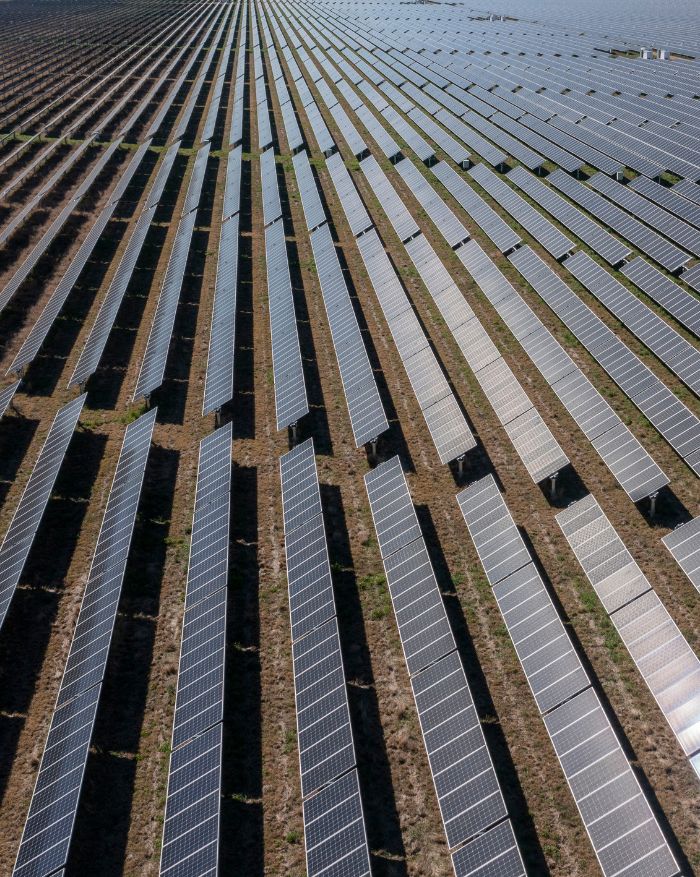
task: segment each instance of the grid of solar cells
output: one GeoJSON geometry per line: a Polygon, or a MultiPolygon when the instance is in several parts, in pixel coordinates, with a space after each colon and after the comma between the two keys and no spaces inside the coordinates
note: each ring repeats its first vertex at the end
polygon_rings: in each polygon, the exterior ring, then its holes
{"type": "Polygon", "coordinates": [[[470,175],[519,223],[556,259],[560,259],[574,248],[574,243],[522,198],[500,178],[480,162],[469,170],[470,175]]]}
{"type": "Polygon", "coordinates": [[[372,227],[372,222],[350,176],[340,153],[335,153],[326,160],[326,165],[352,233],[356,236],[372,227]]]}
{"type": "Polygon", "coordinates": [[[510,820],[506,820],[481,835],[452,854],[452,861],[456,877],[526,877],[526,873],[510,820]]]}
{"type": "Polygon", "coordinates": [[[669,188],[642,176],[638,176],[629,183],[629,188],[643,195],[695,227],[700,227],[700,213],[696,206],[669,188]]]}
{"type": "Polygon", "coordinates": [[[547,177],[548,181],[572,200],[652,258],[668,270],[672,272],[681,268],[690,260],[690,256],[618,207],[560,170],[556,170],[547,177]]]}
{"type": "MultiPolygon", "coordinates": [[[[187,266],[198,209],[186,207],[186,211],[180,218],[157,304],[143,359],[132,398],[147,397],[163,383],[166,365],[181,292],[187,266]]],[[[190,204],[199,202],[203,177],[203,170],[197,177],[197,184],[193,190],[194,174],[188,189],[187,198],[190,204]]],[[[199,152],[195,164],[201,157],[208,158],[210,145],[206,144],[199,152]]]]}
{"type": "MultiPolygon", "coordinates": [[[[16,876],[47,874],[66,863],[97,709],[127,560],[156,413],[155,408],[127,427],[92,561],[91,567],[42,758],[14,870],[16,876]]],[[[81,396],[79,410],[84,400],[81,396]]]]}
{"type": "Polygon", "coordinates": [[[308,405],[297,326],[295,309],[283,223],[275,222],[266,229],[265,236],[269,311],[271,332],[277,428],[282,429],[296,422],[308,412],[308,405]]]}
{"type": "Polygon", "coordinates": [[[660,876],[678,874],[677,865],[654,815],[582,665],[493,477],[489,475],[462,491],[457,500],[539,708],[582,819],[605,876],[642,873],[660,876]],[[630,834],[635,834],[635,844],[626,842],[630,834]]]}
{"type": "Polygon", "coordinates": [[[602,267],[584,252],[578,252],[565,260],[564,266],[615,316],[655,354],[669,369],[677,374],[697,396],[700,392],[700,354],[695,348],[602,267]]]}
{"type": "Polygon", "coordinates": [[[697,517],[678,527],[661,540],[664,544],[693,585],[700,591],[700,518],[697,517]]]}
{"type": "Polygon", "coordinates": [[[100,306],[98,313],[69,382],[69,387],[83,384],[97,369],[113,325],[130,282],[157,207],[173,166],[180,144],[177,140],[165,153],[146,201],[147,205],[139,217],[131,234],[112,281],[100,306]]]}
{"type": "Polygon", "coordinates": [[[14,395],[21,382],[19,380],[0,391],[0,419],[2,417],[11,405],[14,395]]]}
{"type": "Polygon", "coordinates": [[[260,167],[262,187],[263,219],[266,227],[280,218],[282,214],[277,177],[277,169],[274,150],[271,146],[260,155],[260,167]]]}
{"type": "Polygon", "coordinates": [[[678,873],[678,866],[636,777],[632,770],[596,692],[588,689],[543,718],[563,771],[582,817],[604,875],[634,875],[643,874],[669,877],[678,873]]]}
{"type": "Polygon", "coordinates": [[[700,749],[700,662],[624,545],[607,517],[593,496],[589,495],[557,515],[557,521],[583,569],[675,734],[686,755],[691,756],[700,749]]]}
{"type": "Polygon", "coordinates": [[[306,151],[302,150],[294,155],[292,161],[298,189],[307,226],[307,230],[311,232],[326,221],[326,215],[320,199],[318,189],[314,178],[306,151]]]}
{"type": "Polygon", "coordinates": [[[420,407],[424,416],[442,463],[453,460],[475,447],[476,441],[462,413],[413,310],[406,294],[376,232],[373,228],[357,239],[357,244],[371,282],[381,306],[420,407]]]}
{"type": "Polygon", "coordinates": [[[617,337],[529,247],[522,247],[508,258],[532,287],[584,346],[673,448],[693,470],[697,469],[696,453],[700,445],[700,421],[617,337]]]}
{"type": "Polygon", "coordinates": [[[452,248],[469,239],[470,235],[466,228],[428,182],[423,175],[411,161],[405,159],[396,163],[396,169],[401,175],[406,184],[452,248]]]}
{"type": "Polygon", "coordinates": [[[301,784],[304,800],[304,820],[309,874],[328,867],[330,873],[360,874],[365,863],[369,874],[368,851],[355,768],[356,761],[341,648],[334,599],[313,440],[309,439],[280,458],[280,469],[292,636],[292,648],[301,784]],[[346,807],[348,797],[355,815],[347,831],[339,828],[338,817],[331,814],[335,806],[325,798],[339,794],[346,807]],[[353,787],[352,795],[348,790],[349,782],[353,787]]]}
{"type": "Polygon", "coordinates": [[[542,207],[563,225],[575,234],[600,256],[612,265],[620,264],[631,252],[628,247],[616,239],[607,231],[519,165],[509,171],[507,176],[534,201],[542,207]]]}
{"type": "Polygon", "coordinates": [[[660,271],[641,257],[636,257],[622,267],[621,272],[647,295],[658,304],[695,335],[700,338],[700,302],[696,297],[689,293],[660,271]]]}
{"type": "Polygon", "coordinates": [[[305,830],[307,877],[319,877],[323,875],[347,875],[351,877],[371,877],[371,868],[357,771],[353,769],[322,789],[316,794],[303,801],[303,815],[305,830]]]}
{"type": "Polygon", "coordinates": [[[415,236],[419,231],[419,227],[374,157],[370,156],[360,162],[360,166],[376,198],[382,206],[400,240],[405,241],[415,236]]]}
{"type": "Polygon", "coordinates": [[[225,654],[231,467],[232,424],[228,424],[205,438],[200,444],[199,461],[185,602],[169,775],[160,869],[161,875],[207,874],[216,870],[218,857],[218,835],[225,654]],[[194,790],[186,793],[185,775],[194,790]]]}
{"type": "Polygon", "coordinates": [[[464,672],[400,461],[397,455],[365,475],[365,483],[393,607],[423,735],[448,844],[451,849],[473,838],[508,816],[498,781],[464,672]]]}
{"type": "Polygon", "coordinates": [[[239,229],[239,216],[237,214],[227,219],[221,226],[217,264],[217,272],[211,323],[210,335],[203,403],[203,415],[219,409],[233,398],[234,384],[234,361],[237,294],[239,229]]]}
{"type": "Polygon", "coordinates": [[[456,171],[444,162],[438,162],[432,169],[433,173],[485,234],[491,239],[501,252],[506,253],[518,246],[522,242],[522,238],[474,191],[456,171]]]}
{"type": "Polygon", "coordinates": [[[85,393],[62,407],[56,414],[17,507],[0,548],[0,629],[4,623],[10,603],[13,597],[61,466],[86,398],[85,393]]]}
{"type": "Polygon", "coordinates": [[[333,241],[329,227],[324,225],[311,233],[310,238],[319,281],[342,381],[355,441],[357,447],[375,439],[389,428],[381,399],[333,241]]]}

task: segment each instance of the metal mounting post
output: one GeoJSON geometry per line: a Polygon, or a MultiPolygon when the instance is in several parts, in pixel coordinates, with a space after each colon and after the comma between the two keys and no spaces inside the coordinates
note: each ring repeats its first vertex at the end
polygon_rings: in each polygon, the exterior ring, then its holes
{"type": "Polygon", "coordinates": [[[146,407],[147,410],[150,410],[150,399],[151,393],[146,393],[148,394],[144,394],[144,403],[146,407]]]}
{"type": "Polygon", "coordinates": [[[371,457],[376,460],[377,450],[378,438],[376,437],[371,439],[369,443],[370,447],[371,457]]]}
{"type": "Polygon", "coordinates": [[[550,475],[550,497],[553,501],[556,496],[556,483],[559,472],[555,472],[554,474],[550,475]]]}
{"type": "Polygon", "coordinates": [[[217,408],[215,411],[215,428],[219,428],[221,424],[221,408],[217,408]]]}
{"type": "Polygon", "coordinates": [[[466,455],[462,454],[457,458],[458,470],[458,480],[461,481],[464,475],[464,463],[466,455]]]}
{"type": "Polygon", "coordinates": [[[295,446],[297,442],[298,434],[298,426],[297,422],[293,422],[295,423],[290,424],[291,435],[292,439],[292,445],[295,446]]]}
{"type": "Polygon", "coordinates": [[[650,518],[654,519],[656,511],[656,506],[658,494],[658,491],[653,493],[649,496],[650,506],[650,518]]]}

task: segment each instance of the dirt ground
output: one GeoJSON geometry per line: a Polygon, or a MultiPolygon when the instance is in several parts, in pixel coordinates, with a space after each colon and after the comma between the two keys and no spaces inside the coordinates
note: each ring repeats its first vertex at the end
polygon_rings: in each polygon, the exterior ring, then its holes
{"type": "MultiPolygon", "coordinates": [[[[526,285],[507,275],[672,479],[653,522],[631,503],[393,170],[386,171],[572,462],[554,502],[532,483],[347,148],[317,92],[318,103],[480,444],[469,458],[466,482],[494,471],[515,520],[527,537],[682,867],[684,875],[700,870],[700,797],[696,778],[556,525],[556,511],[590,489],[694,648],[699,642],[698,595],[658,540],[687,513],[698,513],[698,481],[526,285]]],[[[67,874],[101,877],[156,875],[158,870],[199,439],[214,429],[214,418],[201,416],[221,211],[233,73],[231,58],[221,114],[177,317],[164,384],[154,397],[159,413],[85,780],[67,874]]],[[[249,40],[243,161],[235,397],[223,414],[234,421],[233,478],[220,873],[301,877],[305,867],[278,460],[291,444],[276,431],[252,60],[249,40]]],[[[311,411],[301,424],[302,438],[314,437],[373,869],[375,877],[439,877],[452,871],[363,482],[369,463],[364,449],[356,450],[274,87],[268,86],[300,338],[311,411]]],[[[479,714],[531,876],[584,877],[600,871],[454,498],[459,488],[451,469],[440,463],[304,113],[298,110],[339,252],[392,429],[380,442],[380,459],[400,454],[479,714]]],[[[194,157],[181,151],[96,375],[87,383],[88,398],[0,639],[0,874],[11,873],[125,426],[143,409],[131,401],[194,157]]],[[[55,412],[74,395],[66,386],[157,168],[155,151],[144,162],[82,276],[0,426],[0,532],[5,532],[55,412]]],[[[91,207],[57,242],[49,264],[23,287],[12,307],[0,316],[0,368],[6,369],[69,261],[122,164],[114,161],[91,207]]],[[[441,194],[503,271],[511,267],[442,188],[441,194]]],[[[36,221],[20,252],[26,253],[61,207],[57,202],[36,221]]],[[[586,300],[637,353],[643,348],[587,295],[586,300]]],[[[0,288],[19,264],[16,258],[0,262],[0,288]]],[[[648,356],[644,361],[675,388],[678,381],[648,356]]],[[[193,116],[191,138],[204,121],[203,106],[193,116]]]]}

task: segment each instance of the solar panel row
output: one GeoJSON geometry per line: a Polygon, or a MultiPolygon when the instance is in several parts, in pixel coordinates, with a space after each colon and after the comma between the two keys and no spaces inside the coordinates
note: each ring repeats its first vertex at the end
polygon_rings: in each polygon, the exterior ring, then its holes
{"type": "MultiPolygon", "coordinates": [[[[0,628],[4,624],[10,604],[15,592],[69,444],[86,399],[85,393],[61,408],[56,414],[17,507],[0,548],[0,628]]],[[[7,408],[12,395],[8,390],[7,408]]]]}
{"type": "Polygon", "coordinates": [[[354,877],[370,873],[369,856],[356,767],[356,759],[325,530],[313,440],[309,439],[280,458],[280,471],[292,638],[292,648],[298,741],[308,874],[342,873],[354,877]]]}
{"type": "Polygon", "coordinates": [[[584,252],[580,251],[565,260],[564,265],[585,288],[590,292],[615,316],[697,395],[700,393],[700,352],[602,267],[584,252]]]}
{"type": "Polygon", "coordinates": [[[160,873],[169,877],[209,873],[217,871],[222,729],[224,693],[231,473],[232,425],[229,423],[207,436],[200,444],[198,469],[186,590],[169,774],[160,868],[160,873]],[[184,775],[194,786],[194,791],[185,791],[184,775]]]}
{"type": "Polygon", "coordinates": [[[700,446],[700,420],[640,361],[542,260],[528,247],[522,247],[509,259],[528,282],[610,376],[693,471],[697,471],[700,446]]]}
{"type": "Polygon", "coordinates": [[[494,479],[491,474],[467,487],[456,498],[532,691],[605,877],[643,873],[662,877],[678,873],[678,867],[644,794],[556,609],[494,479]]]}
{"type": "MultiPolygon", "coordinates": [[[[568,464],[568,459],[535,408],[519,382],[501,355],[424,235],[420,235],[404,245],[473,373],[531,477],[536,483],[554,475],[568,464]]],[[[459,249],[458,253],[477,244],[471,241],[459,249]]]]}
{"type": "Polygon", "coordinates": [[[97,369],[110,333],[128,287],[156,210],[174,163],[180,145],[178,140],[166,152],[162,159],[153,184],[147,196],[146,206],[140,215],[132,231],[114,276],[99,309],[97,316],[82,350],[69,382],[69,387],[82,385],[97,369]]]}
{"type": "Polygon", "coordinates": [[[376,232],[373,228],[356,239],[365,266],[391,332],[441,461],[445,463],[457,458],[475,446],[476,442],[461,411],[404,290],[376,232]]]}
{"type": "MultiPolygon", "coordinates": [[[[524,875],[525,871],[515,841],[502,794],[462,665],[399,458],[395,456],[365,475],[365,482],[392,603],[404,653],[448,844],[451,850],[476,838],[496,824],[504,826],[494,838],[496,845],[489,858],[481,858],[477,864],[483,868],[492,857],[508,856],[517,866],[513,873],[524,875]]],[[[463,859],[482,849],[477,839],[477,847],[467,846],[454,854],[463,859]]]]}
{"type": "MultiPolygon", "coordinates": [[[[66,864],[91,740],[115,622],[156,414],[155,408],[127,427],[104,515],[58,695],[13,873],[17,877],[43,877],[66,864]]],[[[79,414],[85,397],[72,402],[71,420],[79,414]]]]}
{"type": "Polygon", "coordinates": [[[622,542],[614,528],[594,497],[590,494],[556,515],[556,519],[590,582],[610,617],[635,663],[687,756],[691,757],[700,750],[700,661],[622,542]]]}

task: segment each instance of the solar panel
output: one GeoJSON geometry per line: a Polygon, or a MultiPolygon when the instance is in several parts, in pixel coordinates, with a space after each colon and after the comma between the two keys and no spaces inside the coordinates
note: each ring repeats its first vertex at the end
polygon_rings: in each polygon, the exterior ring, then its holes
{"type": "Polygon", "coordinates": [[[267,228],[265,234],[268,290],[277,422],[277,428],[282,429],[296,422],[308,412],[308,406],[294,304],[283,223],[277,221],[267,228]]]}
{"type": "Polygon", "coordinates": [[[428,182],[423,175],[411,161],[405,159],[398,162],[395,167],[402,177],[404,181],[451,247],[456,247],[471,236],[466,228],[428,182]]]}
{"type": "Polygon", "coordinates": [[[687,756],[700,749],[700,687],[700,662],[627,550],[593,496],[588,496],[557,515],[557,520],[585,572],[676,736],[687,756]]]}
{"type": "Polygon", "coordinates": [[[223,723],[219,723],[172,752],[170,762],[160,867],[160,874],[170,877],[216,873],[218,860],[218,843],[221,788],[222,746],[223,723]]]}
{"type": "Polygon", "coordinates": [[[370,877],[371,869],[357,771],[352,770],[334,782],[329,784],[315,795],[304,800],[303,811],[305,833],[307,877],[319,877],[323,875],[347,875],[351,877],[370,877]]]}
{"type": "Polygon", "coordinates": [[[681,287],[671,279],[642,258],[637,256],[621,268],[621,272],[647,295],[693,333],[700,338],[700,301],[681,287]]]}
{"type": "Polygon", "coordinates": [[[318,189],[314,178],[306,151],[302,151],[295,154],[292,159],[293,165],[308,231],[312,231],[326,221],[326,215],[320,199],[318,189]]]}
{"type": "Polygon", "coordinates": [[[683,198],[682,195],[668,188],[645,177],[638,176],[629,183],[629,188],[643,195],[695,227],[700,227],[700,215],[696,205],[683,198]]]}
{"type": "MultiPolygon", "coordinates": [[[[475,130],[453,115],[445,109],[441,109],[434,117],[472,150],[493,166],[500,167],[507,159],[507,155],[495,146],[475,130]]],[[[465,107],[452,107],[461,115],[465,107]]],[[[443,95],[440,100],[446,102],[443,95]]]]}
{"type": "Polygon", "coordinates": [[[452,861],[456,877],[526,877],[526,873],[510,820],[506,820],[478,837],[452,854],[452,861]]]}
{"type": "Polygon", "coordinates": [[[556,259],[560,259],[574,248],[574,243],[561,232],[536,210],[482,163],[471,168],[469,172],[472,177],[556,259]]]}
{"type": "Polygon", "coordinates": [[[199,206],[200,199],[204,178],[205,172],[210,150],[210,144],[206,143],[198,151],[196,155],[192,170],[182,211],[183,216],[189,212],[199,206]]]}
{"type": "Polygon", "coordinates": [[[163,158],[147,198],[147,206],[139,217],[132,232],[110,285],[104,298],[69,382],[69,387],[82,384],[95,372],[97,368],[141,251],[174,162],[179,146],[179,141],[170,147],[163,158]]]}
{"type": "Polygon", "coordinates": [[[612,265],[616,265],[623,261],[631,252],[629,248],[617,240],[599,225],[519,165],[509,171],[507,176],[533,200],[553,216],[563,225],[575,234],[604,259],[612,265]]]}
{"type": "Polygon", "coordinates": [[[173,732],[173,749],[215,724],[223,720],[223,702],[224,668],[230,503],[232,423],[228,423],[208,436],[200,442],[199,460],[186,591],[173,732]]]}
{"type": "Polygon", "coordinates": [[[673,875],[678,872],[678,867],[638,781],[633,772],[595,691],[589,688],[544,718],[545,724],[605,877],[623,874],[673,875]]]}
{"type": "Polygon", "coordinates": [[[355,441],[357,447],[375,439],[389,427],[373,373],[335,248],[329,227],[325,225],[312,232],[310,238],[319,281],[339,367],[355,441]]]}
{"type": "Polygon", "coordinates": [[[203,415],[219,409],[233,398],[234,384],[234,361],[237,294],[238,256],[239,232],[239,216],[236,215],[222,223],[219,244],[216,281],[212,314],[203,403],[203,415]]]}
{"type": "Polygon", "coordinates": [[[507,815],[506,807],[459,656],[456,651],[445,656],[422,672],[412,677],[411,683],[449,847],[453,848],[466,839],[472,838],[507,815]]]}
{"type": "Polygon", "coordinates": [[[344,212],[350,226],[351,232],[356,236],[372,227],[372,222],[358,193],[340,154],[336,153],[326,159],[326,165],[339,198],[344,212]]]}
{"type": "Polygon", "coordinates": [[[360,162],[360,166],[376,198],[389,219],[400,240],[405,241],[419,233],[419,228],[398,194],[373,156],[370,156],[360,162]]]}
{"type": "Polygon", "coordinates": [[[86,399],[85,393],[62,407],[56,414],[17,507],[0,548],[0,629],[4,623],[10,603],[13,597],[60,468],[86,399]]]}
{"type": "Polygon", "coordinates": [[[239,212],[240,206],[241,181],[242,161],[242,147],[239,145],[230,151],[227,158],[222,219],[224,221],[239,212]]]}
{"type": "Polygon", "coordinates": [[[282,212],[280,200],[274,149],[270,148],[260,154],[260,167],[262,186],[263,211],[264,225],[268,226],[282,216],[282,212]]]}
{"type": "Polygon", "coordinates": [[[700,518],[697,517],[678,527],[661,540],[664,544],[693,585],[700,591],[700,518]]]}
{"type": "Polygon", "coordinates": [[[302,793],[305,797],[356,765],[344,671],[336,618],[332,619],[305,636],[292,642],[299,751],[302,793]]]}
{"type": "MultiPolygon", "coordinates": [[[[86,586],[33,794],[14,871],[15,875],[46,874],[66,863],[98,704],[119,600],[151,437],[157,411],[153,409],[127,427],[113,482],[111,487],[86,586]]],[[[84,396],[70,404],[79,414],[84,396]]]]}
{"type": "Polygon", "coordinates": [[[307,117],[320,151],[325,154],[329,154],[335,150],[335,143],[316,103],[313,101],[304,107],[307,117]]]}
{"type": "Polygon", "coordinates": [[[381,554],[384,558],[417,539],[422,535],[412,503],[399,458],[395,457],[384,462],[365,475],[365,482],[381,554]]]}
{"type": "Polygon", "coordinates": [[[503,221],[483,199],[449,165],[441,161],[432,167],[433,173],[480,228],[493,242],[501,252],[506,253],[518,246],[522,241],[521,237],[503,221]]]}
{"type": "Polygon", "coordinates": [[[370,110],[363,104],[356,109],[355,111],[363,126],[369,133],[387,159],[391,160],[400,154],[400,147],[370,110]]]}
{"type": "Polygon", "coordinates": [[[672,371],[698,395],[700,391],[700,353],[661,318],[583,251],[579,251],[565,260],[564,265],[595,297],[635,335],[672,371]]]}
{"type": "Polygon", "coordinates": [[[612,612],[649,590],[651,586],[624,545],[595,499],[591,494],[556,515],[556,519],[583,569],[608,613],[612,612]]]}
{"type": "Polygon", "coordinates": [[[21,382],[19,380],[14,383],[6,387],[0,391],[0,419],[2,417],[11,405],[14,395],[21,382]]]}
{"type": "Polygon", "coordinates": [[[269,110],[263,79],[256,79],[256,93],[258,100],[257,107],[258,147],[262,152],[272,145],[273,140],[272,133],[269,110]]]}

